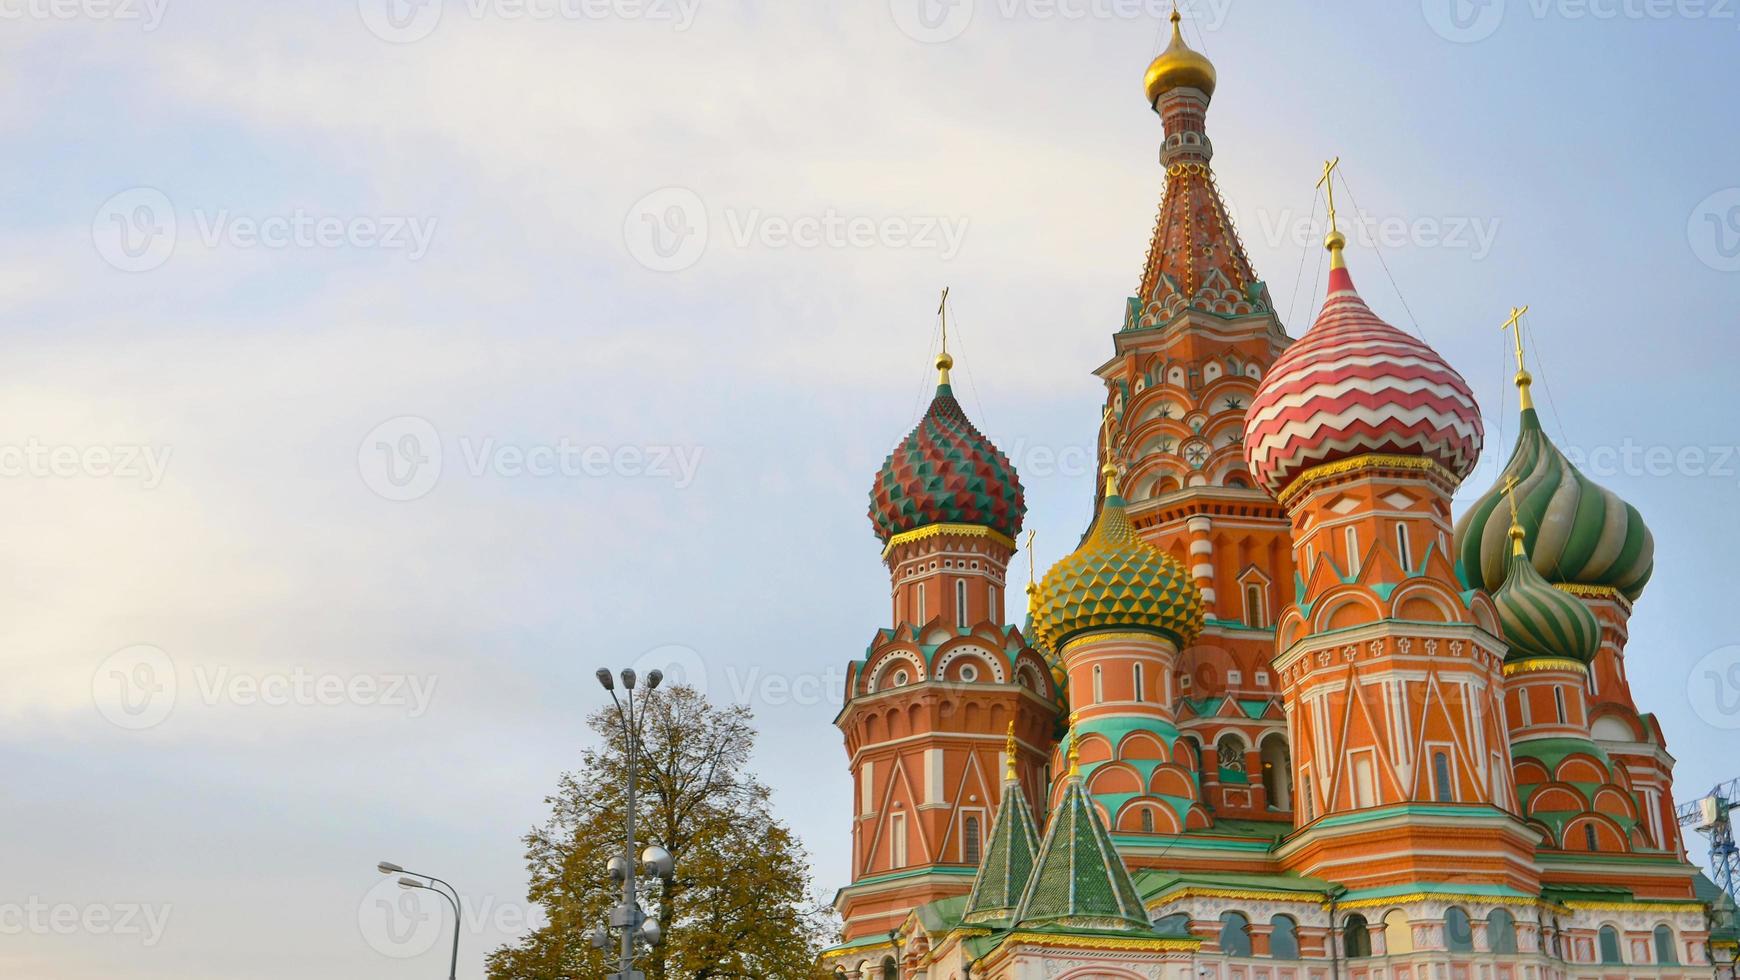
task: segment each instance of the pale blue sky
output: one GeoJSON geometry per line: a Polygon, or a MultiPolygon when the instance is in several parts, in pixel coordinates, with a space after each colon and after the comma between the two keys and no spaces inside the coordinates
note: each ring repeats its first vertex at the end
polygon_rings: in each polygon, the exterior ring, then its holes
{"type": "MultiPolygon", "coordinates": [[[[953,286],[962,401],[1022,469],[1042,565],[1058,557],[1087,519],[1098,365],[1137,278],[1161,187],[1158,125],[1139,92],[1169,4],[978,1],[920,18],[914,0],[844,4],[615,3],[606,17],[517,18],[510,0],[433,0],[388,19],[387,0],[277,2],[0,3],[4,352],[0,360],[0,575],[0,765],[8,775],[0,973],[59,978],[428,977],[443,969],[445,938],[382,939],[372,864],[385,857],[449,877],[484,921],[462,935],[462,976],[524,920],[521,835],[586,740],[580,719],[601,702],[593,668],[673,657],[700,665],[714,695],[751,702],[763,732],[755,759],[829,892],[847,880],[849,781],[833,719],[841,672],[888,616],[885,574],[864,511],[871,474],[923,405],[939,287],[953,286]],[[53,926],[55,906],[75,908],[82,925],[53,926]]],[[[1733,377],[1740,255],[1740,133],[1732,100],[1739,20],[1713,6],[1495,0],[1455,12],[1436,3],[1204,3],[1187,27],[1221,72],[1210,120],[1218,175],[1256,264],[1297,336],[1315,312],[1320,232],[1306,230],[1320,161],[1339,153],[1356,202],[1399,237],[1349,248],[1356,281],[1381,315],[1418,328],[1475,386],[1500,459],[1516,430],[1502,318],[1528,302],[1549,431],[1568,448],[1699,447],[1707,461],[1598,475],[1642,510],[1657,536],[1659,569],[1633,620],[1630,661],[1638,701],[1660,715],[1679,763],[1681,797],[1736,774],[1734,686],[1694,704],[1687,682],[1740,661],[1729,587],[1740,479],[1733,377]]]]}

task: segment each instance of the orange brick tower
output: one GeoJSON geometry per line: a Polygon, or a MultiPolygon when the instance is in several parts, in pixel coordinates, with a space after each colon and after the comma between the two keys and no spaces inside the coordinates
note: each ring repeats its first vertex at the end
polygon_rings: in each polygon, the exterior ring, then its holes
{"type": "Polygon", "coordinates": [[[1379,319],[1357,294],[1343,257],[1345,239],[1333,229],[1327,241],[1332,257],[1328,296],[1314,326],[1278,360],[1258,391],[1247,420],[1245,449],[1253,475],[1289,510],[1303,588],[1279,623],[1275,667],[1285,688],[1303,833],[1286,843],[1285,865],[1362,889],[1439,880],[1534,889],[1533,836],[1516,816],[1503,697],[1503,650],[1490,597],[1465,593],[1449,556],[1451,495],[1478,459],[1482,434],[1480,415],[1466,384],[1430,347],[1379,319]]]}
{"type": "Polygon", "coordinates": [[[1024,512],[1021,483],[1006,457],[967,420],[948,383],[952,359],[945,350],[936,363],[941,376],[935,397],[920,422],[884,463],[871,493],[871,514],[891,577],[892,626],[878,631],[864,658],[849,667],[847,703],[835,722],[845,735],[855,783],[853,883],[836,898],[848,941],[885,942],[911,909],[926,902],[966,894],[973,883],[1005,786],[1018,787],[1033,801],[1044,801],[1049,778],[1046,766],[1059,708],[1052,674],[1044,659],[1027,645],[1019,629],[1004,625],[1006,574],[1024,512]],[[1004,745],[1012,726],[1014,758],[1004,745]]]}
{"type": "Polygon", "coordinates": [[[1205,802],[1217,816],[1291,822],[1291,794],[1280,704],[1269,664],[1275,620],[1291,594],[1289,527],[1285,512],[1251,481],[1242,457],[1243,419],[1260,380],[1288,341],[1265,286],[1253,270],[1215,183],[1205,119],[1217,80],[1209,59],[1185,45],[1174,14],[1172,42],[1146,72],[1146,100],[1163,122],[1165,187],[1137,294],[1128,300],[1111,359],[1095,371],[1106,384],[1112,455],[1129,463],[1121,485],[1130,521],[1144,539],[1181,562],[1202,597],[1206,619],[1199,637],[1177,656],[1178,722],[1195,754],[1205,802]]]}

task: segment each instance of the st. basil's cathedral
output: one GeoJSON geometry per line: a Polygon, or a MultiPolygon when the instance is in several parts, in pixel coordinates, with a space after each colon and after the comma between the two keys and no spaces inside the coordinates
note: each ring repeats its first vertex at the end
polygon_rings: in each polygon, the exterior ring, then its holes
{"type": "Polygon", "coordinates": [[[1007,626],[1008,572],[1024,521],[1023,489],[1013,465],[971,422],[951,392],[946,347],[934,401],[876,475],[869,512],[891,577],[891,622],[849,668],[847,700],[837,718],[853,775],[851,883],[836,897],[844,937],[822,956],[826,972],[853,980],[1526,980],[1712,976],[1712,953],[1737,941],[1722,898],[1686,859],[1673,805],[1672,761],[1657,719],[1634,704],[1625,672],[1628,621],[1653,572],[1653,538],[1637,510],[1581,473],[1547,437],[1533,406],[1516,315],[1521,431],[1499,480],[1454,521],[1450,501],[1482,452],[1483,419],[1464,379],[1428,345],[1381,319],[1361,298],[1332,219],[1327,294],[1311,328],[1291,339],[1238,239],[1214,180],[1205,121],[1217,73],[1181,36],[1175,12],[1171,44],[1147,70],[1146,97],[1164,124],[1165,192],[1140,281],[1098,375],[1106,388],[1094,519],[1076,549],[1027,586],[1025,626],[1007,626]]]}

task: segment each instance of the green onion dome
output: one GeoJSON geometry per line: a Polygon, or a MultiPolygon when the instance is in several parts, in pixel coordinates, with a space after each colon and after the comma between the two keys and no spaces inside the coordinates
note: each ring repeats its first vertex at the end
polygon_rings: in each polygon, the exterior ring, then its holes
{"type": "Polygon", "coordinates": [[[1535,408],[1524,407],[1518,441],[1497,484],[1476,501],[1455,525],[1455,555],[1469,585],[1493,593],[1506,578],[1510,556],[1504,487],[1509,479],[1516,479],[1518,518],[1525,532],[1526,551],[1543,579],[1554,584],[1611,587],[1635,601],[1641,594],[1653,571],[1653,538],[1637,509],[1583,475],[1544,434],[1535,408]]]}
{"type": "Polygon", "coordinates": [[[1025,513],[1023,488],[1011,461],[969,421],[947,382],[944,355],[938,360],[946,376],[922,419],[900,445],[887,457],[871,489],[869,514],[879,539],[886,545],[894,536],[933,524],[959,524],[986,527],[1012,540],[1020,531],[1025,513]]]}
{"type": "Polygon", "coordinates": [[[1593,660],[1600,646],[1601,632],[1599,621],[1583,602],[1546,582],[1536,571],[1523,546],[1524,529],[1513,522],[1509,532],[1512,549],[1505,581],[1493,595],[1504,637],[1510,649],[1505,660],[1512,662],[1543,657],[1572,658],[1587,664],[1593,660]]]}
{"type": "Polygon", "coordinates": [[[1187,646],[1199,635],[1204,623],[1203,598],[1180,561],[1140,539],[1131,525],[1117,487],[1116,475],[1108,466],[1106,496],[1092,528],[1076,551],[1054,565],[1042,578],[1035,602],[1033,621],[1037,642],[1059,656],[1064,643],[1080,634],[1097,629],[1132,629],[1153,632],[1170,639],[1179,648],[1187,646]]]}

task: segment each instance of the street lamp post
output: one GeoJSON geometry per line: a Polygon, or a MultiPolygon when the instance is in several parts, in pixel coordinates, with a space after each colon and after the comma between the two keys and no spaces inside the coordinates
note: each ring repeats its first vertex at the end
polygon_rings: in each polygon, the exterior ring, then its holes
{"type": "MultiPolygon", "coordinates": [[[[610,670],[601,668],[595,673],[599,682],[611,695],[624,736],[628,764],[626,798],[624,853],[608,862],[611,878],[622,880],[623,903],[612,911],[608,927],[600,926],[592,934],[593,945],[603,951],[611,944],[609,931],[621,930],[619,973],[609,975],[608,980],[644,980],[644,975],[634,969],[636,940],[652,945],[662,942],[661,929],[656,920],[648,920],[640,908],[636,892],[640,872],[654,874],[668,882],[674,873],[673,858],[664,848],[648,846],[636,860],[636,832],[639,732],[635,698],[637,675],[632,669],[625,669],[619,674],[627,699],[618,698],[610,670]]],[[[661,670],[653,670],[645,677],[648,693],[658,687],[663,677],[661,670]]]]}
{"type": "Polygon", "coordinates": [[[384,874],[401,874],[398,884],[401,888],[430,890],[446,899],[452,907],[455,914],[449,980],[456,980],[457,950],[462,919],[460,899],[452,885],[431,875],[408,871],[393,862],[382,861],[377,864],[377,870],[384,874]],[[415,879],[426,879],[426,883],[415,879]]]}

